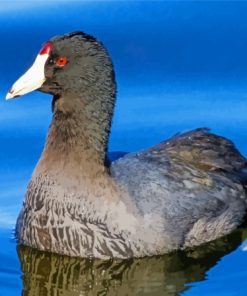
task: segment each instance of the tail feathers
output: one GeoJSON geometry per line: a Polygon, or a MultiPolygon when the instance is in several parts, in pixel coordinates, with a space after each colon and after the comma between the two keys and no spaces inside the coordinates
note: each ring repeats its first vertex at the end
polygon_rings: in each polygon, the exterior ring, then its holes
{"type": "Polygon", "coordinates": [[[237,175],[238,175],[238,177],[239,181],[243,184],[246,189],[247,189],[247,167],[244,167],[243,169],[239,171],[237,175]]]}

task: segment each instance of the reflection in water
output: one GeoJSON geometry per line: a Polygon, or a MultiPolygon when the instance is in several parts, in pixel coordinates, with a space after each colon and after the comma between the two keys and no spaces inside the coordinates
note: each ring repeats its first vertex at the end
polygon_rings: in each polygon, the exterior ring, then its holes
{"type": "Polygon", "coordinates": [[[128,260],[111,260],[107,261],[73,258],[42,252],[23,246],[18,246],[18,252],[22,267],[23,277],[23,296],[37,296],[68,295],[72,296],[87,295],[93,296],[96,295],[119,295],[123,296],[130,295],[177,295],[190,287],[185,284],[205,279],[205,273],[218,262],[220,258],[238,247],[247,235],[247,232],[240,229],[229,235],[208,244],[183,252],[179,251],[172,254],[148,258],[128,260]]]}

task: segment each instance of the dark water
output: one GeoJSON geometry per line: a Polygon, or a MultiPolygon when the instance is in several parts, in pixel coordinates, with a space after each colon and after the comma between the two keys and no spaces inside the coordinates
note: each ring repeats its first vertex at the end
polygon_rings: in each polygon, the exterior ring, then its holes
{"type": "Polygon", "coordinates": [[[246,285],[247,275],[247,253],[246,228],[240,229],[226,237],[196,249],[158,257],[126,261],[115,261],[82,260],[43,253],[23,247],[17,249],[13,234],[13,229],[29,178],[42,150],[51,115],[51,97],[40,93],[34,93],[15,101],[7,102],[3,98],[11,84],[32,62],[42,43],[54,35],[79,29],[96,36],[104,42],[113,58],[118,82],[118,98],[111,137],[110,151],[133,151],[150,146],[180,131],[206,126],[233,140],[243,154],[247,156],[247,21],[247,2],[229,1],[89,1],[19,1],[0,1],[0,35],[1,39],[0,54],[0,296],[33,295],[166,295],[247,295],[246,285]]]}

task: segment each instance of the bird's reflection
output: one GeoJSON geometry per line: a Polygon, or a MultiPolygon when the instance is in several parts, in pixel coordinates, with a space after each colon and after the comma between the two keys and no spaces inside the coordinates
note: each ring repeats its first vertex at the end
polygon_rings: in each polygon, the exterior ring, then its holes
{"type": "Polygon", "coordinates": [[[129,295],[177,295],[181,292],[189,288],[189,283],[205,279],[205,273],[219,261],[221,257],[236,249],[247,235],[246,230],[239,229],[227,236],[197,248],[183,252],[179,251],[172,254],[161,256],[148,258],[128,260],[115,260],[107,261],[84,259],[72,258],[39,251],[26,247],[18,246],[18,252],[22,267],[23,277],[23,296],[59,296],[68,295],[72,296],[87,295],[93,296],[96,295],[118,295],[122,296],[129,295]]]}

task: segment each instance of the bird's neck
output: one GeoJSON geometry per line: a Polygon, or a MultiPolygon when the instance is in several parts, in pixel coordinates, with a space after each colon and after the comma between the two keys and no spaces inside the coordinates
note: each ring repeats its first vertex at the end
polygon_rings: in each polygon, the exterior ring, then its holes
{"type": "Polygon", "coordinates": [[[70,97],[63,96],[59,97],[54,97],[53,104],[53,117],[45,147],[37,168],[50,172],[56,170],[59,172],[61,171],[70,178],[94,176],[95,177],[99,174],[107,171],[106,166],[107,159],[106,158],[112,115],[114,104],[114,97],[105,97],[100,99],[92,96],[86,97],[77,96],[72,98],[70,94],[70,97]]]}

